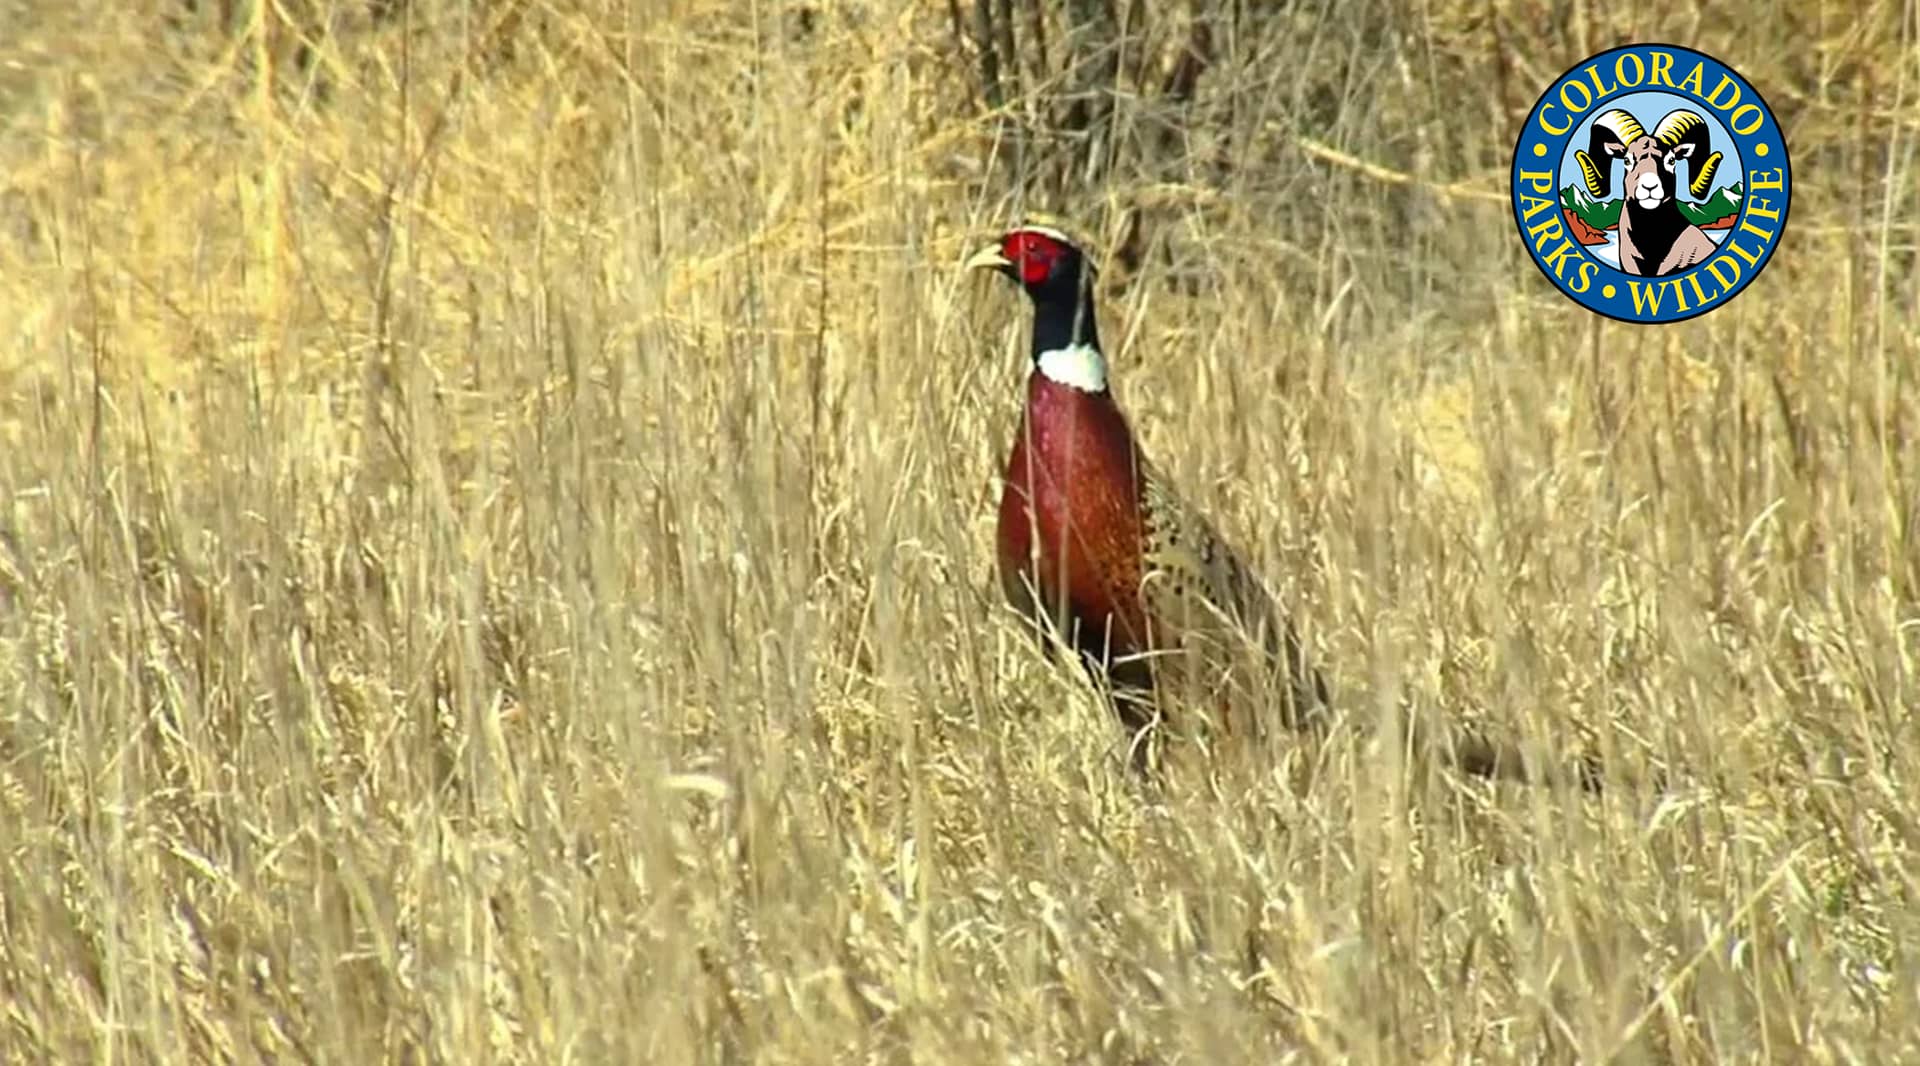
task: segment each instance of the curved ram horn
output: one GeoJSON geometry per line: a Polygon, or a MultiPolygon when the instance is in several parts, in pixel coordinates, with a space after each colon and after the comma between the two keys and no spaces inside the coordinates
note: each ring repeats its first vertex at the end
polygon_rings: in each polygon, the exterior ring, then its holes
{"type": "Polygon", "coordinates": [[[1614,108],[1596,117],[1591,128],[1589,147],[1584,151],[1576,151],[1575,156],[1590,194],[1603,200],[1610,194],[1612,162],[1603,152],[1609,144],[1617,144],[1623,147],[1645,135],[1645,130],[1631,114],[1622,109],[1614,108]]]}
{"type": "Polygon", "coordinates": [[[1679,108],[1668,113],[1656,126],[1653,136],[1669,148],[1685,144],[1690,146],[1689,160],[1692,176],[1686,191],[1695,199],[1703,199],[1710,188],[1712,179],[1722,159],[1722,153],[1711,151],[1711,130],[1705,119],[1691,109],[1679,108]]]}

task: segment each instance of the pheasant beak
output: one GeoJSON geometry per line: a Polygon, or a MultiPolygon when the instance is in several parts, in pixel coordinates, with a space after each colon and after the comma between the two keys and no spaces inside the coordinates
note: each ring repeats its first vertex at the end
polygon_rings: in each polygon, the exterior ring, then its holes
{"type": "Polygon", "coordinates": [[[1004,255],[1000,245],[996,244],[984,248],[966,261],[965,268],[969,271],[982,268],[991,269],[1012,275],[1014,263],[1004,255]]]}

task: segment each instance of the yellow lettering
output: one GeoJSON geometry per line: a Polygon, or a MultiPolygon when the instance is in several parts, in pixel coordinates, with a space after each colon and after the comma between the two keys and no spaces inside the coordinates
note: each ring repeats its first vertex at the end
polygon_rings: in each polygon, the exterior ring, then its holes
{"type": "Polygon", "coordinates": [[[1670,88],[1677,88],[1672,80],[1671,71],[1674,56],[1670,53],[1656,51],[1650,53],[1651,63],[1650,84],[1663,84],[1670,88]]]}
{"type": "Polygon", "coordinates": [[[1740,100],[1740,90],[1728,75],[1723,74],[1711,92],[1702,97],[1707,104],[1721,111],[1730,111],[1740,100]],[[1730,97],[1724,101],[1720,99],[1724,90],[1731,93],[1730,97]]]}
{"type": "Polygon", "coordinates": [[[1544,253],[1547,242],[1557,238],[1564,238],[1565,234],[1560,215],[1556,213],[1551,217],[1529,228],[1527,232],[1533,240],[1536,250],[1544,253]]]}
{"type": "MultiPolygon", "coordinates": [[[[1703,305],[1719,295],[1718,290],[1711,297],[1704,292],[1698,280],[1700,271],[1694,271],[1687,274],[1684,279],[1692,289],[1697,304],[1703,305]]],[[[1679,309],[1683,311],[1687,309],[1683,306],[1679,309]]]]}
{"type": "Polygon", "coordinates": [[[1556,205],[1556,201],[1549,199],[1520,195],[1518,200],[1523,209],[1523,218],[1530,219],[1541,211],[1556,205]]]}
{"type": "Polygon", "coordinates": [[[1553,136],[1561,136],[1570,131],[1573,125],[1570,120],[1567,125],[1556,127],[1548,123],[1548,112],[1554,105],[1550,101],[1542,106],[1539,116],[1538,123],[1544,131],[1553,136]]]}
{"type": "Polygon", "coordinates": [[[1576,293],[1585,293],[1590,289],[1592,280],[1597,272],[1598,265],[1582,257],[1576,268],[1576,277],[1569,282],[1569,288],[1576,293]]]}
{"type": "Polygon", "coordinates": [[[1757,105],[1749,103],[1736,108],[1729,118],[1729,127],[1736,133],[1743,136],[1751,134],[1758,130],[1764,121],[1764,114],[1757,105]],[[1741,115],[1750,114],[1752,120],[1743,129],[1741,115]]]}
{"type": "Polygon", "coordinates": [[[1726,247],[1746,262],[1749,267],[1757,267],[1759,262],[1758,253],[1750,251],[1739,244],[1737,238],[1729,238],[1726,247]]]}
{"type": "Polygon", "coordinates": [[[1740,231],[1749,232],[1760,238],[1762,242],[1770,242],[1775,234],[1772,230],[1764,230],[1757,227],[1749,220],[1743,219],[1739,227],[1740,231]]]}
{"type": "Polygon", "coordinates": [[[1650,316],[1659,313],[1662,294],[1659,283],[1650,284],[1630,280],[1628,284],[1636,313],[1650,316]]]}
{"type": "Polygon", "coordinates": [[[1698,97],[1702,91],[1703,71],[1704,63],[1697,63],[1676,88],[1690,91],[1698,97]]]}
{"type": "Polygon", "coordinates": [[[1541,171],[1521,170],[1520,179],[1523,185],[1530,185],[1534,194],[1545,197],[1553,192],[1554,175],[1552,171],[1541,171]]]}
{"type": "Polygon", "coordinates": [[[1731,289],[1741,276],[1741,271],[1738,263],[1726,256],[1718,256],[1708,261],[1703,268],[1713,276],[1723,289],[1731,289]],[[1723,266],[1731,273],[1731,277],[1723,276],[1723,266]]]}
{"type": "Polygon", "coordinates": [[[1559,245],[1550,253],[1546,254],[1546,264],[1553,272],[1556,278],[1565,279],[1564,268],[1569,257],[1578,258],[1578,246],[1568,239],[1563,239],[1559,245]]]}
{"type": "Polygon", "coordinates": [[[1778,212],[1771,208],[1771,200],[1763,197],[1749,197],[1748,202],[1748,214],[1769,220],[1778,219],[1778,212]]]}
{"type": "Polygon", "coordinates": [[[1615,90],[1613,86],[1603,84],[1602,78],[1594,64],[1589,64],[1584,70],[1594,90],[1595,98],[1603,98],[1615,90]]]}
{"type": "Polygon", "coordinates": [[[1637,53],[1627,52],[1621,54],[1616,60],[1614,68],[1614,77],[1621,87],[1633,87],[1639,85],[1646,75],[1646,66],[1637,53]],[[1630,60],[1632,65],[1631,76],[1629,76],[1627,64],[1630,60]]]}
{"type": "Polygon", "coordinates": [[[1750,189],[1774,190],[1784,188],[1784,168],[1777,168],[1771,172],[1771,177],[1766,176],[1768,172],[1759,170],[1754,170],[1749,172],[1750,189]]]}
{"type": "Polygon", "coordinates": [[[1563,106],[1572,114],[1579,114],[1590,106],[1593,98],[1584,85],[1576,81],[1570,81],[1563,85],[1559,94],[1559,98],[1563,106]],[[1570,96],[1576,89],[1581,97],[1581,102],[1575,105],[1570,96]]]}

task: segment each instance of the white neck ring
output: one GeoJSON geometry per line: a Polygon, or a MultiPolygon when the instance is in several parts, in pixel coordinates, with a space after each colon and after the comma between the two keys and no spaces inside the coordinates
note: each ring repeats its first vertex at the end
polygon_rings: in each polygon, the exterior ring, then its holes
{"type": "Polygon", "coordinates": [[[1084,344],[1073,344],[1066,347],[1044,351],[1035,360],[1041,374],[1052,381],[1087,393],[1098,393],[1107,390],[1107,375],[1104,357],[1097,348],[1084,344]]]}

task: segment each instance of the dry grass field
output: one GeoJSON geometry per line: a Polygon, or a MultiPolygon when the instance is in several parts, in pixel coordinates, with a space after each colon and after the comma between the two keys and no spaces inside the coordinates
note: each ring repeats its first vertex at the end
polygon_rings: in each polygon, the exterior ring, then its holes
{"type": "Polygon", "coordinates": [[[544,1063],[1920,1062],[1920,276],[1916,272],[1920,33],[1912,3],[1673,7],[1454,1],[1109,4],[1106,51],[1083,63],[1088,0],[1051,6],[917,0],[198,0],[0,6],[0,1062],[544,1063]],[[1264,773],[1137,780],[1088,681],[1050,665],[1001,605],[991,567],[992,506],[1025,375],[1025,300],[958,264],[1025,210],[1068,217],[1114,252],[1101,297],[1119,395],[1148,447],[1296,610],[1354,728],[1264,773]],[[1575,59],[1628,40],[1671,40],[1718,54],[1759,85],[1785,126],[1798,182],[1790,226],[1770,269],[1729,307],[1676,327],[1611,324],[1566,302],[1525,259],[1504,198],[1512,138],[1536,94],[1575,59]],[[1408,715],[1511,732],[1551,750],[1601,752],[1618,777],[1604,796],[1472,781],[1368,739],[1408,715]]]}

